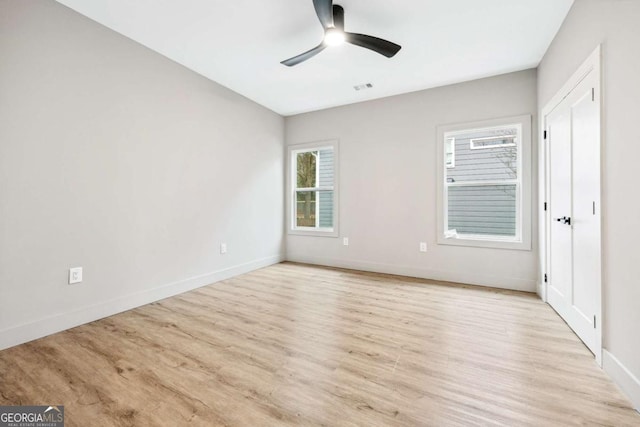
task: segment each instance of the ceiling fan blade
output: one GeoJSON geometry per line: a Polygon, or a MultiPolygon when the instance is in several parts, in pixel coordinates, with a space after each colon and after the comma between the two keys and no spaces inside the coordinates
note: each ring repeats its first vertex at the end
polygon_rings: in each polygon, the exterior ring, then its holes
{"type": "Polygon", "coordinates": [[[369,49],[389,58],[393,57],[401,48],[401,46],[389,41],[368,35],[345,32],[345,41],[355,45],[369,49]]]}
{"type": "Polygon", "coordinates": [[[333,18],[333,0],[313,0],[314,7],[319,20],[325,30],[331,27],[333,27],[334,23],[333,18]]]}
{"type": "Polygon", "coordinates": [[[288,59],[280,63],[290,67],[298,64],[311,58],[319,53],[327,47],[324,42],[312,49],[301,54],[288,59]]]}
{"type": "Polygon", "coordinates": [[[342,31],[344,31],[344,9],[342,6],[338,5],[333,5],[333,23],[334,27],[342,31]]]}

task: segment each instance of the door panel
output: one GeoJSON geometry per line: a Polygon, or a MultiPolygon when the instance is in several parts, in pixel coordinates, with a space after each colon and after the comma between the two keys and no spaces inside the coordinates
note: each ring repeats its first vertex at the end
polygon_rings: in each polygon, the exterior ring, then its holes
{"type": "Polygon", "coordinates": [[[571,217],[571,140],[570,115],[567,107],[560,106],[564,108],[558,108],[547,118],[550,149],[550,183],[551,187],[550,208],[551,219],[550,262],[550,268],[549,299],[552,306],[565,306],[570,299],[572,280],[572,242],[571,227],[556,220],[565,216],[571,217]]]}
{"type": "Polygon", "coordinates": [[[585,327],[592,328],[593,318],[596,313],[596,300],[594,296],[597,289],[596,279],[600,277],[600,219],[596,211],[598,207],[600,174],[599,155],[599,131],[597,105],[593,101],[590,87],[582,87],[582,95],[572,106],[573,156],[573,208],[574,212],[573,233],[574,255],[574,283],[572,304],[577,313],[581,314],[586,323],[585,327]]]}
{"type": "Polygon", "coordinates": [[[597,339],[595,322],[598,306],[601,275],[600,230],[600,115],[595,88],[597,84],[596,73],[592,72],[546,117],[548,140],[550,199],[549,281],[547,297],[550,304],[593,352],[597,351],[597,339]],[[570,222],[563,219],[570,218],[570,222]]]}

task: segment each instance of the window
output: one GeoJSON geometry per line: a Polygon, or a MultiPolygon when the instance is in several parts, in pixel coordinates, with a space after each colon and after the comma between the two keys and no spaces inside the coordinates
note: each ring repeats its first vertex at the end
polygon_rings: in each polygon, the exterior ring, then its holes
{"type": "Polygon", "coordinates": [[[438,133],[439,172],[438,243],[443,244],[520,249],[530,249],[530,148],[531,120],[529,115],[509,119],[440,127],[438,133]]]}
{"type": "Polygon", "coordinates": [[[455,166],[455,138],[448,138],[447,140],[446,138],[445,155],[446,168],[454,168],[455,166]]]}
{"type": "Polygon", "coordinates": [[[303,234],[333,236],[337,236],[336,181],[337,145],[335,141],[320,143],[291,146],[289,150],[290,166],[291,209],[290,216],[290,232],[294,234],[303,234]]]}

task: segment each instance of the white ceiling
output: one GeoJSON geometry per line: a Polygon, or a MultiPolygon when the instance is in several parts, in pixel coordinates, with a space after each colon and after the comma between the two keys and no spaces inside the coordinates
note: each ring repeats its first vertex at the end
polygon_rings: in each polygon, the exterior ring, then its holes
{"type": "Polygon", "coordinates": [[[63,4],[282,115],[290,115],[536,67],[554,37],[574,0],[335,0],[345,8],[345,30],[384,38],[402,45],[402,49],[394,58],[388,59],[369,50],[349,45],[328,48],[307,62],[290,68],[279,62],[318,45],[322,39],[323,30],[315,14],[312,0],[57,0],[63,4]],[[352,86],[372,82],[373,89],[355,91],[352,86]]]}

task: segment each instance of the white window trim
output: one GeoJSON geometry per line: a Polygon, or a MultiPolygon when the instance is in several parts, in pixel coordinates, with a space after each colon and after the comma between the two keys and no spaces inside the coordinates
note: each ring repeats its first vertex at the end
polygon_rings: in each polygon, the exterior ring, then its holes
{"type": "MultiPolygon", "coordinates": [[[[437,154],[437,242],[442,245],[465,246],[504,249],[531,250],[531,168],[531,115],[518,116],[475,122],[438,126],[436,138],[437,154]],[[447,212],[446,176],[447,172],[446,162],[445,135],[470,133],[476,130],[489,130],[493,128],[499,129],[507,126],[520,126],[521,141],[519,145],[518,160],[519,179],[512,182],[508,180],[499,181],[493,184],[504,184],[515,183],[519,185],[517,193],[518,197],[516,201],[518,208],[518,214],[516,219],[517,234],[516,238],[495,236],[456,235],[455,237],[446,236],[447,212]]],[[[490,185],[494,181],[482,181],[481,185],[490,185]]],[[[466,182],[459,185],[470,185],[475,184],[466,182]]]]}
{"type": "MultiPolygon", "coordinates": [[[[339,185],[339,144],[338,140],[325,140],[323,141],[312,142],[301,144],[291,145],[287,147],[287,172],[286,176],[287,182],[287,224],[288,234],[304,236],[329,237],[339,237],[339,185]],[[321,150],[329,148],[333,150],[334,157],[333,162],[334,171],[333,176],[333,187],[295,188],[296,179],[295,172],[292,167],[295,163],[295,157],[298,153],[303,152],[321,150]],[[297,227],[295,223],[297,206],[296,199],[296,191],[329,191],[333,190],[333,201],[334,205],[333,214],[333,228],[319,228],[319,215],[316,215],[316,228],[306,227],[297,227]]],[[[319,212],[319,198],[316,199],[316,212],[319,212]]],[[[319,175],[319,168],[316,168],[316,174],[319,175]]],[[[316,177],[316,183],[320,182],[316,177]]]]}

